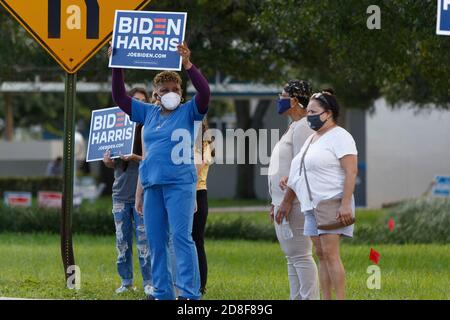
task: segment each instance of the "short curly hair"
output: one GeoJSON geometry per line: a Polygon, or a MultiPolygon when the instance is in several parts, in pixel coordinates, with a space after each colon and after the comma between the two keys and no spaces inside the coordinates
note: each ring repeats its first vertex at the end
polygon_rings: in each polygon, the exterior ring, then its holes
{"type": "Polygon", "coordinates": [[[296,98],[303,107],[304,108],[306,108],[309,102],[309,97],[310,97],[312,93],[312,89],[311,84],[307,81],[294,79],[289,81],[287,85],[284,87],[284,91],[288,93],[291,98],[296,98]]]}
{"type": "Polygon", "coordinates": [[[164,71],[159,73],[154,77],[153,82],[153,86],[156,88],[160,87],[163,83],[170,82],[174,82],[180,85],[181,87],[182,83],[182,80],[179,74],[175,72],[171,71],[164,71]]]}

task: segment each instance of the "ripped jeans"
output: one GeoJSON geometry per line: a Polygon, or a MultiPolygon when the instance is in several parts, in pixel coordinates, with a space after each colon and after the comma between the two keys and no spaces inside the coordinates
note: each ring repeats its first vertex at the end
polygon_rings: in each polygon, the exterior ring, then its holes
{"type": "Polygon", "coordinates": [[[140,267],[143,280],[143,285],[152,285],[151,266],[151,257],[144,225],[143,218],[136,212],[134,203],[126,203],[117,201],[113,199],[113,213],[116,231],[116,246],[118,254],[117,261],[117,269],[122,281],[122,285],[127,286],[133,285],[133,264],[132,260],[133,234],[135,230],[136,236],[137,248],[140,267]]]}

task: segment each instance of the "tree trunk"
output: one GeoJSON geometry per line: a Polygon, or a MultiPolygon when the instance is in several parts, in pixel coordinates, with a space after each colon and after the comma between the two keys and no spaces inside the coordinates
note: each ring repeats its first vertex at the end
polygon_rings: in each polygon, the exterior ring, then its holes
{"type": "MultiPolygon", "coordinates": [[[[263,119],[270,104],[270,100],[263,100],[259,101],[254,114],[252,118],[250,115],[250,100],[235,100],[235,106],[237,121],[237,128],[243,129],[245,131],[251,128],[255,129],[257,131],[263,127],[263,119]]],[[[245,164],[238,165],[237,176],[236,197],[239,199],[256,199],[255,186],[255,165],[250,163],[250,150],[249,139],[245,139],[245,164]]]]}

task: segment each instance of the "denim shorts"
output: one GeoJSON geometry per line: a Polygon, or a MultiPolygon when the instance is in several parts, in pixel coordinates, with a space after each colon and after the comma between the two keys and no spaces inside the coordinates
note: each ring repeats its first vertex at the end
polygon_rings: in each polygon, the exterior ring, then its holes
{"type": "MultiPolygon", "coordinates": [[[[304,236],[318,236],[322,234],[338,234],[350,238],[354,237],[353,236],[354,224],[340,228],[332,230],[326,230],[318,229],[316,220],[313,209],[308,211],[304,212],[305,219],[304,228],[304,236]]],[[[353,200],[352,209],[354,213],[355,211],[354,198],[353,200]]]]}

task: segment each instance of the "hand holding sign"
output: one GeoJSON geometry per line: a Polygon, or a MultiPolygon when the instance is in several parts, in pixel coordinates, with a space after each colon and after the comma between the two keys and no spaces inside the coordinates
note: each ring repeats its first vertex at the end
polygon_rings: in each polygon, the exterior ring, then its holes
{"type": "Polygon", "coordinates": [[[121,160],[125,161],[129,162],[127,161],[131,161],[140,162],[142,159],[142,157],[138,155],[134,154],[132,154],[128,156],[122,155],[120,155],[121,160]]]}
{"type": "Polygon", "coordinates": [[[114,160],[111,159],[111,151],[108,149],[104,154],[103,159],[103,163],[104,163],[106,167],[110,168],[114,168],[115,167],[115,163],[114,160]]]}
{"type": "Polygon", "coordinates": [[[186,70],[189,70],[192,66],[192,64],[190,60],[191,52],[189,48],[188,47],[186,42],[182,42],[184,43],[177,46],[178,52],[182,58],[182,62],[183,66],[186,70]]]}
{"type": "Polygon", "coordinates": [[[112,50],[113,51],[111,40],[109,43],[109,45],[110,45],[107,52],[108,58],[110,58],[112,54],[112,50]]]}

